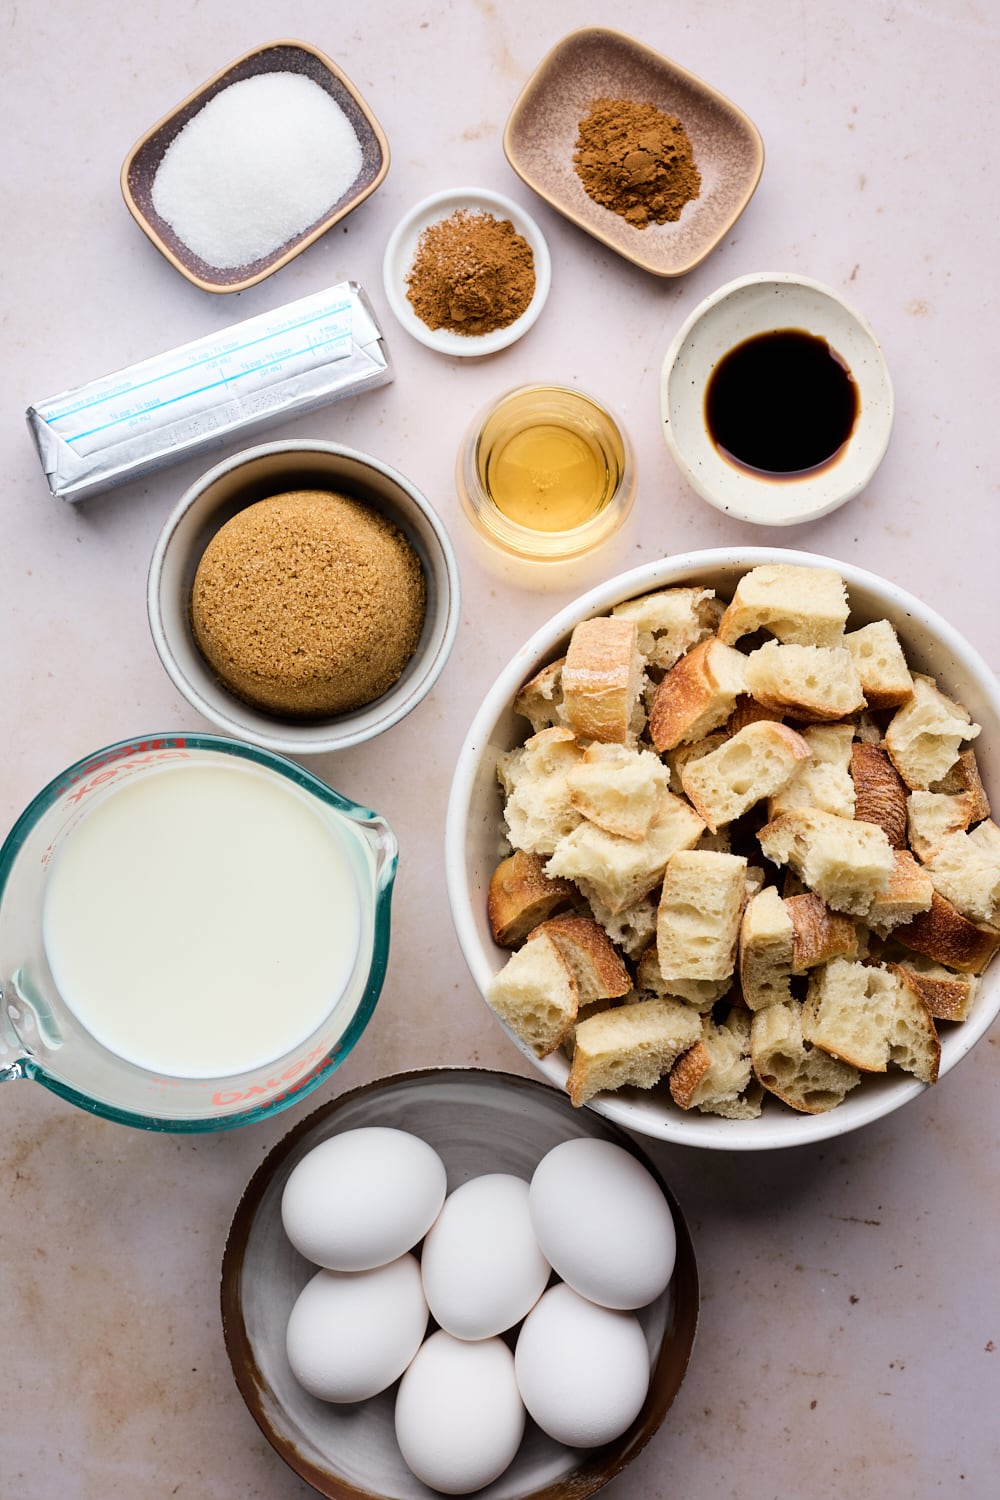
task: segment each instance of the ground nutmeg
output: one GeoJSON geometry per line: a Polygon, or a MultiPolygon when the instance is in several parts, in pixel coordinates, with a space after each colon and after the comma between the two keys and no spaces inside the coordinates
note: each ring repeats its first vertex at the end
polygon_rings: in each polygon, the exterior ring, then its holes
{"type": "Polygon", "coordinates": [[[663,113],[652,103],[604,97],[593,100],[588,114],[579,123],[573,165],[588,195],[639,229],[678,219],[685,205],[700,194],[701,180],[686,130],[677,117],[663,113]]]}
{"type": "Polygon", "coordinates": [[[477,336],[508,326],[525,312],[535,292],[534,256],[529,244],[509,220],[501,220],[483,211],[460,210],[426,228],[418,240],[415,256],[407,278],[407,297],[417,315],[430,329],[446,329],[468,336],[477,336]]]}

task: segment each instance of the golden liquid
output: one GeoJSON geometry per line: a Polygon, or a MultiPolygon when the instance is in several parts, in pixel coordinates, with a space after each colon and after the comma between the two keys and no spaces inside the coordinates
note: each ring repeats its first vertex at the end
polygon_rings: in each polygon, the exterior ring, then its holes
{"type": "Polygon", "coordinates": [[[477,456],[481,482],[492,503],[508,520],[536,532],[570,531],[596,517],[613,498],[622,475],[624,452],[620,434],[606,412],[581,394],[557,388],[541,388],[522,393],[499,407],[483,429],[477,456]]]}

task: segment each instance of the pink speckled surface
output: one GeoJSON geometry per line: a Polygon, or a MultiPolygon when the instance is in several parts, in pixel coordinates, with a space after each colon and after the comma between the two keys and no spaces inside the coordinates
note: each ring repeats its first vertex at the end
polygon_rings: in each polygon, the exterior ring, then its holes
{"type": "MultiPolygon", "coordinates": [[[[524,1069],[473,990],[453,933],[443,883],[443,819],[453,761],[482,692],[527,634],[583,587],[664,552],[752,543],[791,546],[858,563],[902,584],[943,612],[995,668],[1000,662],[996,582],[998,437],[994,227],[1000,217],[993,105],[1000,46],[996,9],[974,0],[808,6],[800,0],[707,0],[685,10],[637,0],[585,17],[570,0],[465,0],[446,9],[379,0],[364,8],[184,0],[161,9],[57,1],[43,10],[10,9],[0,65],[7,209],[0,224],[4,284],[0,664],[4,721],[0,813],[5,829],[49,777],[88,751],[134,733],[204,727],[173,690],[153,651],[145,616],[145,575],[156,534],[177,496],[208,465],[197,459],[74,509],[50,498],[21,418],[28,403],[351,276],[368,288],[397,365],[395,383],[273,433],[323,437],[365,449],[404,471],[437,505],[458,550],[465,601],[454,655],[431,696],[379,742],[313,763],[336,788],[388,817],[402,846],[388,980],[370,1029],[321,1097],[391,1071],[439,1063],[524,1069]],[[658,431],[657,384],[664,351],[687,314],[709,291],[740,274],[792,270],[839,288],[872,321],[896,384],[896,423],[886,457],[866,492],[839,511],[800,528],[773,532],[726,520],[682,484],[658,431]],[[244,50],[286,34],[324,49],[363,92],[391,142],[392,168],[372,198],[276,276],[239,295],[215,298],[182,280],[135,226],[121,200],[117,173],[132,142],[186,93],[244,50]],[[505,161],[500,138],[512,104],[535,66],[562,37],[584,24],[611,24],[673,58],[741,105],[763,134],[767,163],[752,202],[716,251],[687,277],[658,281],[584,233],[529,192],[505,161]],[[623,531],[589,562],[538,577],[484,552],[458,509],[454,461],[467,422],[491,397],[524,381],[575,383],[618,411],[636,447],[640,494],[623,531]],[[553,254],[553,287],[543,315],[523,340],[487,360],[451,360],[419,345],[395,326],[381,292],[381,253],[400,215],[429,192],[472,183],[517,197],[539,221],[553,254]]],[[[615,1500],[947,1497],[992,1500],[1000,1457],[1000,1294],[1000,1035],[995,1027],[953,1074],[895,1116],[835,1143],[748,1159],[653,1146],[692,1228],[704,1302],[689,1375],[661,1433],[606,1493],[615,1500]]],[[[309,1102],[266,1125],[197,1140],[140,1134],[91,1119],[27,1082],[0,1089],[0,1270],[6,1343],[0,1370],[0,1494],[7,1500],[307,1499],[309,1491],[261,1438],[229,1374],[218,1317],[219,1268],[229,1222],[249,1175],[309,1102]]]]}

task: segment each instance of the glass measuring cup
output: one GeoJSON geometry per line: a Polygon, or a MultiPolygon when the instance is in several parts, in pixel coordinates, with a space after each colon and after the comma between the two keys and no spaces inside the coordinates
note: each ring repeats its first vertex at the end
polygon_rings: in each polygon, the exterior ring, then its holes
{"type": "Polygon", "coordinates": [[[368,1023],[382,986],[388,954],[391,893],[397,865],[397,842],[387,823],[374,812],[354,804],[289,759],[239,741],[201,733],[149,736],[114,744],[74,764],[41,791],[18,819],[0,850],[0,1082],[29,1078],[82,1108],[115,1121],[154,1130],[200,1132],[229,1128],[272,1115],[307,1095],[346,1057],[368,1023]],[[52,862],[83,819],[116,791],[173,764],[243,769],[303,798],[337,845],[355,888],[359,930],[355,962],[340,994],[310,1036],[265,1064],[221,1077],[179,1077],[151,1071],[109,1050],[79,1020],[55,980],[43,940],[43,908],[52,862]]]}

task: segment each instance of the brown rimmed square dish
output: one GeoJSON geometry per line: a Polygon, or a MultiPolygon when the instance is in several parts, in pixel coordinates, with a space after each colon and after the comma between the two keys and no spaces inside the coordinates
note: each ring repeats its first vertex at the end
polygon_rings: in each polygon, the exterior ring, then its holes
{"type": "Polygon", "coordinates": [[[256,284],[293,259],[363,201],[379,186],[388,171],[390,156],[387,138],[367,105],[347,76],[322,52],[301,40],[279,39],[253,49],[216,73],[149,129],[133,146],[122,165],[120,179],[124,202],[144,233],[181,274],[204,290],[220,293],[237,292],[256,284]],[[304,75],[324,89],[342,109],[359,139],[363,166],[348,190],[313,224],[266,256],[243,266],[222,269],[209,265],[195,254],[157,213],[152,202],[152,185],[164,154],[179,132],[214,96],[230,85],[268,72],[290,72],[304,75]]]}
{"type": "Polygon", "coordinates": [[[667,58],[622,33],[594,26],[570,34],[552,49],[528,79],[508,118],[502,142],[508,161],[524,182],[566,218],[641,268],[661,277],[679,276],[693,269],[719,244],[751,200],[763,168],[764,153],[761,135],[745,113],[711,86],[667,58]],[[589,197],[572,164],[578,128],[594,100],[603,97],[648,102],[680,119],[690,138],[702,181],[700,196],[686,204],[678,221],[640,229],[589,197]]]}

